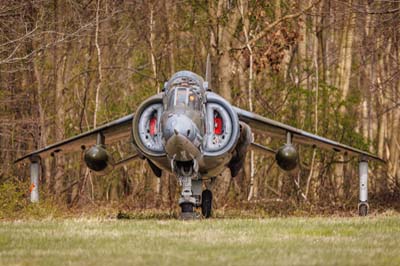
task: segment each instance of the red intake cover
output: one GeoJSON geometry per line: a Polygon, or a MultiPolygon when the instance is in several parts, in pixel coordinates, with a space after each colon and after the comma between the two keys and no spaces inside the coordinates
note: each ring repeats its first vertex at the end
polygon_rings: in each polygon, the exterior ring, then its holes
{"type": "Polygon", "coordinates": [[[214,120],[214,133],[218,135],[221,135],[222,133],[222,127],[223,123],[222,122],[222,118],[220,117],[215,117],[214,120]]]}
{"type": "Polygon", "coordinates": [[[156,117],[152,117],[150,120],[149,124],[150,130],[150,135],[153,136],[155,135],[156,131],[156,125],[157,119],[156,117]]]}

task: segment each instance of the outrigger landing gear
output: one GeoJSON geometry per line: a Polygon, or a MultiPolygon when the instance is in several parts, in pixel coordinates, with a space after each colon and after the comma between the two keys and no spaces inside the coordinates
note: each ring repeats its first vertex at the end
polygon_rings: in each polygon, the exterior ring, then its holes
{"type": "Polygon", "coordinates": [[[358,210],[359,216],[367,216],[368,214],[369,209],[368,198],[368,162],[365,160],[361,159],[359,163],[359,199],[358,210]]]}
{"type": "Polygon", "coordinates": [[[40,157],[38,156],[34,156],[30,158],[31,164],[30,168],[31,176],[30,196],[30,199],[32,203],[36,203],[39,202],[39,185],[40,165],[40,157]]]}
{"type": "Polygon", "coordinates": [[[367,216],[368,214],[369,206],[367,202],[360,202],[358,205],[359,216],[367,216]]]}

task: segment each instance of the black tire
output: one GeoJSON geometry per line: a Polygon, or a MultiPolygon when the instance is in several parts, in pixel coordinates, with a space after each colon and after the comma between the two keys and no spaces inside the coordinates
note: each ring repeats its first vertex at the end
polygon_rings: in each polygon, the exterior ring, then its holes
{"type": "Polygon", "coordinates": [[[186,203],[183,203],[179,206],[181,206],[181,209],[182,213],[192,213],[193,211],[193,204],[189,202],[184,202],[186,203]]]}
{"type": "Polygon", "coordinates": [[[212,213],[212,192],[209,190],[207,189],[202,192],[202,202],[201,207],[202,215],[206,218],[210,218],[212,213]]]}
{"type": "Polygon", "coordinates": [[[366,204],[360,204],[359,207],[359,216],[363,216],[361,217],[367,216],[368,212],[368,205],[366,204]]]}

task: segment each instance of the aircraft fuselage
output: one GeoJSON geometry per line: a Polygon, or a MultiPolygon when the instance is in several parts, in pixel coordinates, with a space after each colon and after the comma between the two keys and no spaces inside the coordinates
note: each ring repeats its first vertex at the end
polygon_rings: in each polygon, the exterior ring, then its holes
{"type": "MultiPolygon", "coordinates": [[[[196,172],[193,178],[212,177],[219,175],[229,164],[236,155],[236,150],[240,134],[240,126],[237,115],[229,103],[218,95],[207,90],[201,77],[189,71],[182,71],[175,74],[166,84],[163,92],[145,101],[138,109],[133,124],[133,142],[139,152],[161,170],[176,174],[187,174],[189,170],[196,172]]],[[[247,140],[244,144],[249,145],[251,141],[247,140]]]]}

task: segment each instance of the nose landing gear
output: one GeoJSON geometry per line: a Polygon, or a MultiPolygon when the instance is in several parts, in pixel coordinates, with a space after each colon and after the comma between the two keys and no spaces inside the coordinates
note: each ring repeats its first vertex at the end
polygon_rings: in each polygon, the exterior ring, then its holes
{"type": "Polygon", "coordinates": [[[201,207],[201,214],[206,218],[210,218],[212,213],[212,194],[211,190],[207,189],[202,191],[203,184],[203,180],[198,172],[198,165],[196,160],[191,161],[187,162],[181,162],[173,160],[171,163],[172,168],[176,174],[178,178],[179,183],[182,188],[181,192],[181,196],[179,200],[179,205],[181,208],[181,219],[186,220],[192,219],[196,219],[200,218],[200,214],[194,211],[194,207],[195,208],[201,207]]]}
{"type": "Polygon", "coordinates": [[[193,210],[194,204],[190,202],[184,202],[180,204],[181,209],[181,213],[180,218],[183,220],[191,220],[198,219],[199,217],[199,215],[195,212],[193,210]]]}
{"type": "Polygon", "coordinates": [[[199,197],[193,193],[193,195],[196,199],[196,204],[191,201],[186,201],[180,200],[181,214],[181,219],[186,220],[198,219],[200,218],[200,214],[199,214],[194,211],[194,207],[200,207],[202,216],[206,219],[210,218],[212,214],[212,197],[213,199],[212,193],[208,188],[201,193],[201,200],[199,200],[199,197]]]}
{"type": "Polygon", "coordinates": [[[197,181],[193,180],[191,176],[182,176],[178,179],[182,187],[181,197],[179,200],[179,204],[181,208],[181,219],[185,220],[189,220],[198,218],[196,213],[193,211],[194,205],[195,207],[198,203],[198,197],[196,197],[195,193],[193,193],[195,189],[197,181]]]}

